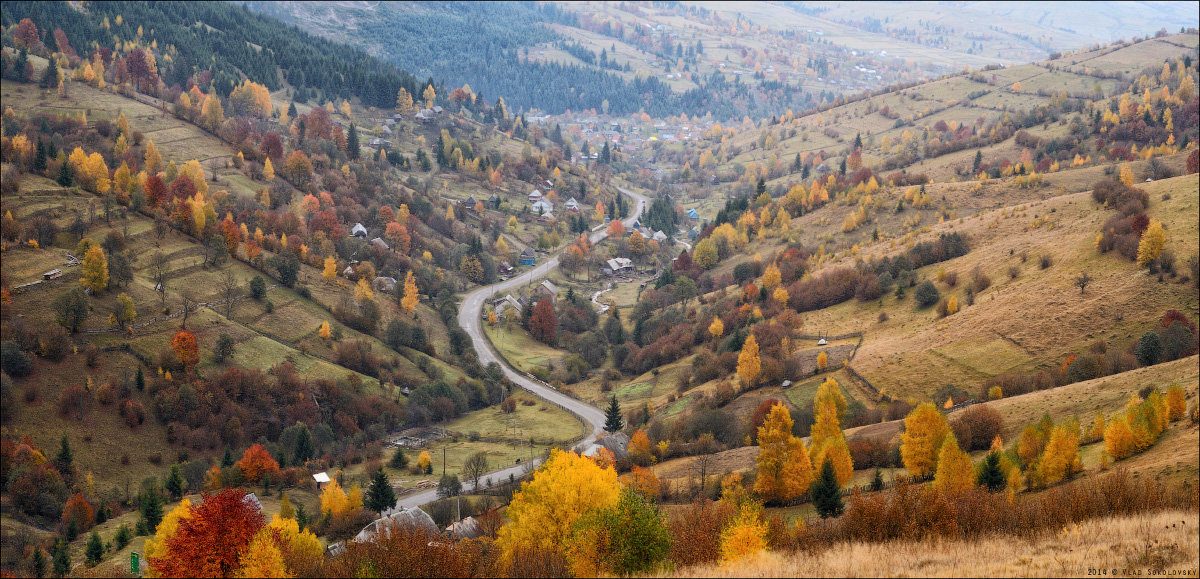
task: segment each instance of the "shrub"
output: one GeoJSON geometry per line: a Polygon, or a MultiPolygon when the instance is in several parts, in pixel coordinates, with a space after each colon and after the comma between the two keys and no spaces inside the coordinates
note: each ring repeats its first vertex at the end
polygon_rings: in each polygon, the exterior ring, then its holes
{"type": "Polygon", "coordinates": [[[988,449],[996,437],[1002,433],[1004,424],[1003,419],[999,412],[987,404],[975,404],[964,410],[951,421],[951,427],[964,450],[971,451],[988,449]]]}
{"type": "Polygon", "coordinates": [[[1052,266],[1053,262],[1053,257],[1049,254],[1042,254],[1039,259],[1039,267],[1042,269],[1047,269],[1052,266]]]}
{"type": "Polygon", "coordinates": [[[931,281],[926,280],[917,286],[914,295],[918,303],[921,308],[926,308],[935,304],[940,298],[940,293],[931,281]]]}
{"type": "Polygon", "coordinates": [[[24,377],[32,374],[33,370],[32,362],[15,341],[10,340],[6,340],[0,344],[0,366],[4,372],[13,377],[24,377]]]}
{"type": "Polygon", "coordinates": [[[717,503],[706,499],[702,499],[676,513],[669,519],[668,526],[674,541],[671,547],[670,559],[677,568],[715,562],[720,558],[720,540],[721,532],[734,515],[733,507],[725,503],[717,503]]]}

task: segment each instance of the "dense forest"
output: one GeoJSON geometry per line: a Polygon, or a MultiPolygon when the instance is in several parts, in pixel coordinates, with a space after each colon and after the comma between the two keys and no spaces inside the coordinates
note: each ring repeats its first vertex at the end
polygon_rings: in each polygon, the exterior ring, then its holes
{"type": "MultiPolygon", "coordinates": [[[[158,62],[158,73],[168,86],[184,83],[202,68],[212,71],[212,86],[219,95],[228,96],[243,75],[275,92],[283,86],[281,79],[304,94],[316,89],[325,100],[359,97],[366,105],[393,107],[398,90],[403,87],[412,94],[420,94],[426,84],[406,72],[385,64],[361,51],[317,37],[230,3],[90,2],[88,16],[66,2],[17,2],[5,2],[2,21],[6,28],[27,17],[43,32],[61,28],[80,52],[95,43],[102,48],[113,49],[113,37],[142,37],[147,45],[154,41],[172,56],[170,62],[158,62]]],[[[45,33],[47,44],[54,44],[54,35],[45,33]]]]}
{"type": "MultiPolygon", "coordinates": [[[[776,91],[751,99],[746,86],[717,79],[697,79],[701,87],[679,94],[655,77],[626,79],[604,68],[539,61],[528,58],[537,45],[565,40],[546,23],[579,26],[575,15],[552,4],[429,2],[416,6],[338,7],[338,18],[348,21],[341,33],[326,27],[319,32],[361,47],[403,68],[435,78],[448,86],[470,85],[475,92],[491,101],[500,96],[514,109],[539,108],[554,115],[569,110],[605,110],[616,115],[644,112],[659,118],[686,112],[691,115],[711,114],[726,119],[795,105],[790,101],[808,102],[803,91],[776,91]]],[[[251,10],[279,18],[290,24],[324,26],[313,22],[322,18],[302,3],[246,2],[251,10]]],[[[584,62],[600,62],[598,55],[574,44],[569,52],[584,62]]]]}

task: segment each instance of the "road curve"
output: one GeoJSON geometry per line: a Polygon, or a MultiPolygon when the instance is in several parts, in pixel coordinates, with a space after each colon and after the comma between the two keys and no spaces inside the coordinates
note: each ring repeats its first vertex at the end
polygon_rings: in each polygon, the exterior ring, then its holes
{"type": "MultiPolygon", "coordinates": [[[[486,366],[492,362],[498,363],[508,379],[535,395],[566,410],[591,427],[591,433],[576,448],[581,449],[591,444],[602,433],[605,420],[604,411],[563,393],[510,367],[494,350],[483,332],[482,323],[483,306],[491,295],[508,291],[541,278],[558,266],[562,252],[537,265],[530,270],[507,280],[478,288],[466,294],[459,308],[458,323],[470,337],[481,365],[486,366]]],[[[482,478],[496,483],[508,479],[511,475],[519,477],[535,466],[539,458],[527,464],[520,464],[489,473],[482,478]]],[[[436,488],[399,498],[398,505],[404,507],[420,506],[437,500],[436,488]]],[[[648,201],[646,197],[624,188],[616,187],[619,191],[635,201],[634,212],[622,223],[628,228],[639,218],[648,201]]],[[[596,244],[607,236],[606,230],[602,228],[589,236],[591,243],[596,244]]],[[[470,481],[463,481],[464,491],[472,490],[470,481]]]]}

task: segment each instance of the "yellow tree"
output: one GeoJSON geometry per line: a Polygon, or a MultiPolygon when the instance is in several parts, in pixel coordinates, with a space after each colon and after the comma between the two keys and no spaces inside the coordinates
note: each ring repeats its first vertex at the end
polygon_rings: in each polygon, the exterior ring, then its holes
{"type": "Polygon", "coordinates": [[[99,292],[107,287],[109,280],[109,273],[107,261],[102,248],[98,245],[93,245],[87,251],[82,262],[80,282],[94,294],[99,292]]]}
{"type": "Polygon", "coordinates": [[[920,405],[905,418],[905,431],[901,436],[901,456],[904,464],[911,476],[919,479],[928,478],[934,474],[942,444],[950,430],[944,415],[931,403],[926,402],[920,405]]]}
{"type": "Polygon", "coordinates": [[[621,485],[614,469],[600,467],[590,459],[556,449],[528,483],[523,483],[520,492],[515,495],[506,513],[511,522],[500,529],[496,544],[501,550],[503,561],[508,565],[522,552],[534,550],[562,552],[575,522],[590,512],[610,507],[616,503],[621,491],[621,485]]]}
{"type": "Polygon", "coordinates": [[[418,457],[418,465],[421,471],[425,473],[430,472],[432,465],[431,457],[428,451],[422,451],[418,457]]]}
{"type": "Polygon", "coordinates": [[[1164,249],[1166,241],[1166,233],[1161,222],[1152,218],[1148,227],[1142,235],[1138,248],[1137,257],[1137,261],[1138,265],[1145,266],[1155,261],[1162,253],[1164,249]]]}
{"type": "Polygon", "coordinates": [[[847,406],[847,402],[837,381],[831,376],[825,379],[819,387],[814,399],[814,411],[816,408],[816,403],[823,400],[828,400],[832,402],[837,411],[836,420],[839,425],[844,419],[847,406]]]}
{"type": "Polygon", "coordinates": [[[216,95],[210,95],[205,98],[201,109],[200,122],[201,126],[211,132],[216,132],[224,122],[224,111],[219,99],[216,95]]]}
{"type": "Polygon", "coordinates": [[[950,433],[945,438],[938,455],[937,468],[934,480],[934,486],[944,492],[959,492],[967,490],[974,486],[975,478],[975,470],[970,457],[967,453],[961,450],[954,435],[950,433]]]}
{"type": "Polygon", "coordinates": [[[436,93],[434,89],[432,83],[425,88],[422,95],[425,102],[425,108],[432,108],[436,93]]]}
{"type": "Polygon", "coordinates": [[[410,269],[406,275],[403,290],[403,296],[401,300],[401,305],[404,310],[410,313],[414,311],[418,301],[418,290],[413,273],[410,269]]]}
{"type": "Polygon", "coordinates": [[[737,372],[747,387],[751,387],[754,385],[761,373],[761,362],[759,354],[759,348],[754,334],[750,333],[745,342],[738,357],[737,372]]]}
{"type": "Polygon", "coordinates": [[[703,269],[709,269],[717,263],[718,259],[718,250],[716,244],[712,241],[711,236],[702,240],[698,243],[693,251],[693,262],[703,269]]]}
{"type": "Polygon", "coordinates": [[[784,287],[781,286],[776,288],[772,294],[772,298],[779,304],[782,306],[786,306],[790,296],[788,292],[784,287]]]}
{"type": "Polygon", "coordinates": [[[1078,456],[1079,439],[1077,428],[1073,429],[1063,425],[1057,425],[1052,431],[1039,464],[1041,471],[1042,479],[1045,484],[1054,484],[1063,480],[1068,479],[1081,470],[1080,460],[1078,456]]]}
{"type": "Polygon", "coordinates": [[[328,321],[323,321],[318,331],[318,335],[323,339],[331,339],[331,329],[330,325],[328,321]]]}
{"type": "Polygon", "coordinates": [[[252,539],[241,555],[238,560],[238,568],[234,575],[235,577],[250,578],[260,577],[267,578],[283,578],[292,577],[285,566],[283,554],[277,542],[276,535],[270,528],[263,527],[252,539]]]}
{"type": "Polygon", "coordinates": [[[781,404],[776,404],[771,409],[757,433],[757,440],[760,451],[756,461],[758,473],[754,488],[757,493],[766,500],[785,502],[795,500],[807,492],[813,478],[813,469],[809,454],[800,439],[792,434],[793,421],[787,409],[781,404]]]}
{"type": "Polygon", "coordinates": [[[714,315],[713,320],[708,329],[709,333],[715,338],[719,338],[723,335],[724,331],[724,325],[720,318],[714,315]]]}
{"type": "Polygon", "coordinates": [[[1134,436],[1128,421],[1125,416],[1118,416],[1111,419],[1104,432],[1105,452],[1115,460],[1120,460],[1132,455],[1135,451],[1134,436]]]}
{"type": "Polygon", "coordinates": [[[331,480],[327,485],[320,497],[321,512],[334,516],[344,514],[350,511],[350,502],[348,497],[336,480],[331,480]]]}
{"type": "Polygon", "coordinates": [[[397,100],[396,107],[399,114],[407,116],[411,116],[415,113],[413,97],[405,88],[400,88],[397,94],[397,100]]]}
{"type": "Polygon", "coordinates": [[[841,429],[841,423],[845,409],[845,400],[836,381],[831,376],[818,388],[818,392],[814,399],[814,413],[815,421],[811,431],[811,449],[812,465],[823,465],[827,459],[832,463],[840,486],[847,484],[853,478],[853,464],[844,435],[841,429]]]}
{"type": "Polygon", "coordinates": [[[1176,421],[1183,417],[1186,407],[1185,395],[1183,390],[1177,383],[1172,383],[1169,387],[1166,396],[1167,410],[1167,417],[1169,421],[1176,421]]]}
{"type": "Polygon", "coordinates": [[[264,160],[263,175],[263,179],[267,181],[272,181],[275,177],[275,173],[271,159],[269,157],[264,160]]]}
{"type": "Polygon", "coordinates": [[[1134,176],[1131,168],[1128,163],[1123,163],[1120,169],[1119,179],[1122,183],[1128,186],[1132,186],[1133,184],[1134,176]]]}
{"type": "Polygon", "coordinates": [[[300,530],[298,523],[294,518],[286,517],[276,514],[272,519],[267,528],[277,533],[278,538],[286,553],[285,559],[305,559],[319,562],[324,550],[320,541],[310,530],[300,530]]]}
{"type": "Polygon", "coordinates": [[[754,555],[768,548],[768,526],[761,518],[761,507],[753,502],[748,502],[741,505],[736,516],[725,528],[722,532],[720,546],[722,564],[732,564],[754,555]]]}
{"type": "Polygon", "coordinates": [[[761,283],[762,287],[769,291],[770,291],[781,283],[781,273],[779,268],[773,263],[767,266],[764,271],[761,278],[761,283]]]}
{"type": "Polygon", "coordinates": [[[365,277],[359,279],[355,287],[354,299],[358,302],[373,301],[374,294],[370,284],[365,277]]]}
{"type": "Polygon", "coordinates": [[[146,540],[144,550],[144,555],[147,559],[151,557],[160,558],[168,552],[167,543],[178,531],[181,520],[192,516],[191,508],[193,504],[185,497],[179,504],[162,518],[155,532],[154,537],[146,540]]]}
{"type": "Polygon", "coordinates": [[[828,357],[825,351],[821,351],[817,357],[817,364],[818,370],[822,371],[826,370],[828,362],[828,357]]]}
{"type": "Polygon", "coordinates": [[[331,281],[337,276],[337,261],[332,255],[324,259],[322,275],[324,279],[331,281]]]}

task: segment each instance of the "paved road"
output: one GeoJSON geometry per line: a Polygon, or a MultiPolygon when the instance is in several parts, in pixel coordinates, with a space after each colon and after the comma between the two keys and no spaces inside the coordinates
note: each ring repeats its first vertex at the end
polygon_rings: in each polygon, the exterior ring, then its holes
{"type": "MultiPolygon", "coordinates": [[[[506,292],[537,280],[544,276],[558,266],[560,253],[516,277],[474,290],[465,296],[459,308],[458,322],[471,338],[481,364],[485,366],[496,361],[510,380],[533,394],[566,410],[591,426],[591,432],[576,448],[581,449],[591,444],[603,431],[605,416],[603,411],[584,402],[566,395],[547,385],[515,370],[496,354],[483,332],[481,321],[484,303],[494,294],[506,292]]],[[[519,477],[538,464],[536,459],[530,463],[517,465],[489,473],[483,477],[496,483],[509,478],[510,474],[519,477]]],[[[437,500],[436,488],[399,498],[398,505],[405,507],[420,506],[437,500]]],[[[620,192],[636,201],[636,206],[630,217],[622,222],[628,228],[639,218],[647,203],[647,197],[617,186],[620,192]]],[[[593,245],[606,237],[605,227],[589,235],[593,245]]],[[[463,482],[464,492],[472,490],[470,482],[463,482]]]]}

